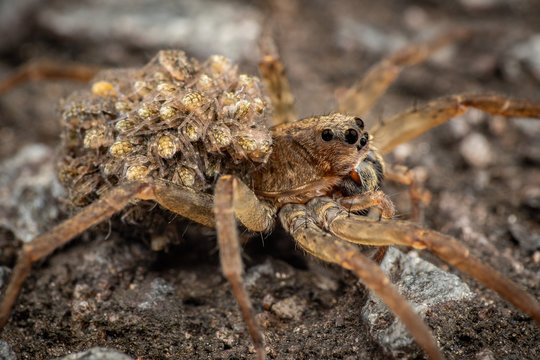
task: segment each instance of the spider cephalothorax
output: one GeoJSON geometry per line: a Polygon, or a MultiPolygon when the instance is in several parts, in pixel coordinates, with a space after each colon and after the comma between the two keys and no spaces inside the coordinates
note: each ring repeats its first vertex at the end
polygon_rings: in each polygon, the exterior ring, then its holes
{"type": "MultiPolygon", "coordinates": [[[[59,176],[70,192],[72,203],[86,206],[76,215],[24,246],[0,307],[0,327],[4,326],[31,265],[91,226],[141,200],[152,201],[180,216],[216,229],[223,271],[240,306],[259,359],[265,356],[264,341],[243,282],[237,219],[247,229],[254,232],[270,231],[278,219],[302,249],[322,260],[338,264],[358,275],[370,290],[374,290],[408,328],[416,340],[433,359],[443,358],[426,326],[397,292],[375,262],[360,251],[358,245],[369,245],[383,249],[390,245],[401,245],[428,250],[484,283],[540,323],[540,306],[534,298],[495,270],[470,254],[469,250],[451,237],[421,227],[418,223],[393,220],[393,204],[379,188],[383,176],[410,185],[413,201],[421,202],[425,197],[408,172],[400,172],[384,164],[381,156],[397,145],[473,107],[493,114],[540,118],[540,104],[492,95],[460,95],[447,97],[396,115],[367,132],[360,117],[391,83],[403,67],[420,62],[442,46],[464,36],[464,31],[456,31],[421,45],[408,47],[377,65],[339,101],[339,112],[295,121],[292,95],[280,61],[270,52],[261,60],[260,71],[272,105],[267,100],[256,78],[240,74],[225,57],[214,56],[200,65],[178,51],[162,51],[147,65],[139,69],[104,72],[95,79],[91,92],[75,95],[66,101],[63,108],[63,148],[59,176]],[[375,207],[381,215],[375,219],[362,215],[375,207]]],[[[385,253],[377,251],[376,261],[385,253]]]]}
{"type": "MultiPolygon", "coordinates": [[[[307,118],[298,121],[277,126],[271,129],[275,147],[266,164],[254,173],[254,189],[257,195],[265,199],[281,204],[289,202],[304,203],[316,196],[327,196],[343,188],[350,190],[350,174],[360,182],[356,168],[364,165],[370,153],[369,136],[360,118],[336,113],[331,115],[307,118]],[[278,177],[274,175],[279,172],[282,176],[278,177]]],[[[377,185],[379,181],[375,180],[374,184],[377,185]]],[[[365,191],[375,190],[374,187],[365,191]]]]}

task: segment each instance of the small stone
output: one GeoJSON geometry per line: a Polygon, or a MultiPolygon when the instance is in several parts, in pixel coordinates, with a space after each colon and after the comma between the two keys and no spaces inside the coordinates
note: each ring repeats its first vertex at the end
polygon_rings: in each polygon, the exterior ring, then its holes
{"type": "Polygon", "coordinates": [[[473,167],[483,168],[489,165],[492,161],[493,156],[491,148],[489,143],[485,136],[479,133],[473,133],[466,136],[461,143],[459,149],[461,154],[467,163],[473,167]]]}
{"type": "Polygon", "coordinates": [[[215,335],[217,339],[221,340],[223,343],[230,347],[234,346],[236,344],[237,340],[234,334],[231,330],[224,328],[219,329],[221,330],[216,331],[215,335]]]}
{"type": "Polygon", "coordinates": [[[533,262],[536,264],[540,263],[540,251],[535,251],[532,258],[533,258],[533,262]]]}
{"type": "Polygon", "coordinates": [[[540,81],[540,34],[535,34],[528,39],[515,45],[511,50],[509,56],[504,63],[504,72],[510,77],[518,80],[531,74],[538,81],[540,81]]]}
{"type": "Polygon", "coordinates": [[[2,340],[0,340],[0,359],[5,360],[17,360],[17,357],[15,353],[11,348],[8,343],[2,340]]]}
{"type": "Polygon", "coordinates": [[[56,360],[132,360],[134,359],[125,354],[112,350],[104,348],[99,347],[95,347],[90,349],[86,351],[68,355],[56,360]]]}
{"type": "Polygon", "coordinates": [[[275,303],[276,299],[270,294],[266,294],[263,299],[262,304],[264,309],[266,310],[270,310],[273,304],[275,303]]]}
{"type": "Polygon", "coordinates": [[[496,359],[493,353],[490,349],[485,349],[477,353],[476,358],[478,360],[494,360],[496,359]]]}
{"type": "Polygon", "coordinates": [[[305,305],[301,303],[301,301],[295,296],[293,296],[279,301],[274,304],[271,309],[279,318],[284,319],[290,319],[299,320],[303,313],[305,309],[305,305]]]}

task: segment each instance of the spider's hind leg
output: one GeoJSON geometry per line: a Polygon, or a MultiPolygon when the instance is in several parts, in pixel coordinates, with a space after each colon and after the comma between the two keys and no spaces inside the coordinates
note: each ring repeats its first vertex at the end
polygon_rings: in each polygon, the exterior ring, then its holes
{"type": "Polygon", "coordinates": [[[303,205],[293,204],[288,204],[281,209],[279,215],[284,228],[292,235],[299,246],[311,255],[328,262],[335,263],[355,273],[369,289],[375,292],[404,324],[408,329],[418,344],[424,349],[431,359],[439,359],[443,358],[428,328],[407,302],[396,290],[388,278],[375,262],[360,252],[357,246],[352,245],[321,229],[315,222],[315,218],[311,211],[303,205]]]}
{"type": "Polygon", "coordinates": [[[13,73],[6,78],[0,81],[0,95],[21,84],[29,81],[33,81],[45,79],[61,79],[74,80],[82,82],[89,82],[99,71],[98,67],[87,66],[78,64],[53,62],[49,61],[33,61],[21,66],[13,73]]]}
{"type": "Polygon", "coordinates": [[[260,42],[261,61],[259,63],[259,72],[262,78],[263,82],[272,102],[273,110],[272,126],[293,122],[297,119],[295,108],[295,100],[290,85],[289,81],[285,73],[285,68],[279,57],[276,44],[267,30],[261,37],[260,42]]]}

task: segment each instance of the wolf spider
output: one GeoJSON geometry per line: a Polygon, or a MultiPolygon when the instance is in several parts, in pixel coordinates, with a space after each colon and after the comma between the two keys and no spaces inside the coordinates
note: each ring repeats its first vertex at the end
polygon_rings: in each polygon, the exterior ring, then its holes
{"type": "MultiPolygon", "coordinates": [[[[382,156],[398,145],[472,108],[505,116],[540,118],[540,104],[496,95],[463,94],[442,98],[393,116],[367,132],[361,118],[394,80],[402,69],[421,62],[443,46],[467,35],[465,31],[455,31],[423,44],[409,46],[378,63],[338,101],[338,112],[297,120],[294,110],[294,100],[283,67],[270,41],[262,42],[263,57],[259,67],[271,104],[260,90],[257,79],[242,75],[224,57],[213,57],[201,65],[180,52],[163,51],[143,69],[104,72],[95,79],[91,94],[75,97],[64,105],[63,155],[58,176],[70,191],[70,201],[84,207],[79,213],[23,246],[0,307],[0,329],[8,322],[10,311],[33,264],[90,227],[129,207],[134,207],[149,201],[197,223],[216,229],[222,268],[240,307],[259,359],[265,358],[264,341],[242,279],[243,268],[237,221],[252,232],[269,232],[277,218],[302,249],[319,259],[342,266],[356,274],[370,290],[374,291],[406,326],[416,341],[433,360],[443,358],[428,328],[394,287],[378,266],[388,246],[399,245],[431,250],[434,254],[485,284],[540,323],[540,306],[534,298],[491,267],[470,254],[469,250],[452,237],[422,227],[414,222],[393,220],[394,208],[388,197],[379,189],[384,177],[410,186],[415,220],[421,218],[420,210],[428,194],[415,184],[412,172],[385,165],[382,156]],[[357,245],[368,245],[378,249],[372,258],[361,253],[357,245]],[[378,220],[364,215],[371,208],[379,211],[378,220]]],[[[2,91],[27,78],[64,76],[89,79],[94,72],[76,69],[71,73],[49,67],[26,68],[0,85],[2,91]]]]}

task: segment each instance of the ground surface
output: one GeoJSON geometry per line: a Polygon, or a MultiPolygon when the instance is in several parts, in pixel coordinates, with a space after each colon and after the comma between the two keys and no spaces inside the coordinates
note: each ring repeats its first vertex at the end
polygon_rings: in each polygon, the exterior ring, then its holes
{"type": "MultiPolygon", "coordinates": [[[[383,117],[439,96],[462,92],[495,91],[509,96],[540,101],[540,22],[540,5],[533,1],[461,1],[452,6],[440,1],[402,2],[389,1],[278,1],[271,6],[258,2],[199,2],[195,5],[152,2],[89,2],[75,6],[69,1],[28,1],[1,2],[1,31],[8,35],[0,41],[0,78],[30,59],[42,58],[117,67],[143,64],[161,47],[181,47],[197,58],[220,52],[237,59],[245,72],[256,72],[258,30],[266,17],[273,16],[277,25],[277,41],[298,99],[300,116],[331,112],[334,89],[350,85],[372,64],[392,50],[446,28],[471,24],[485,29],[479,36],[438,55],[433,61],[406,71],[365,120],[372,124],[383,117]]],[[[7,344],[19,359],[50,359],[101,345],[144,359],[240,359],[253,357],[250,342],[229,287],[220,273],[214,239],[193,225],[175,224],[184,240],[166,253],[151,252],[146,240],[114,221],[90,232],[33,268],[9,323],[0,335],[0,355],[7,344]]],[[[434,194],[425,219],[428,226],[460,238],[476,254],[539,297],[540,289],[540,134],[538,122],[527,120],[505,120],[471,112],[398,149],[388,160],[407,165],[426,175],[426,187],[434,194]]],[[[384,359],[394,356],[371,333],[361,313],[368,296],[353,275],[341,269],[312,262],[296,249],[287,236],[279,232],[263,241],[256,237],[246,248],[248,287],[265,333],[270,359],[357,358],[384,359]]],[[[22,86],[0,98],[0,156],[4,163],[0,213],[0,290],[14,262],[14,254],[28,231],[42,232],[66,216],[54,195],[62,192],[53,185],[54,150],[59,126],[55,110],[58,99],[80,85],[63,82],[42,82],[22,86]],[[46,144],[15,161],[6,164],[28,144],[46,144]],[[17,206],[30,208],[36,229],[25,225],[32,223],[17,206]]],[[[466,276],[460,276],[477,295],[470,300],[445,302],[430,308],[426,319],[448,359],[540,359],[540,329],[530,319],[466,276]]],[[[401,187],[388,187],[388,192],[398,205],[400,217],[407,217],[407,192],[401,187]]],[[[422,353],[412,346],[397,356],[407,358],[422,357],[422,353]]],[[[429,254],[420,254],[447,271],[448,267],[429,254]]]]}

